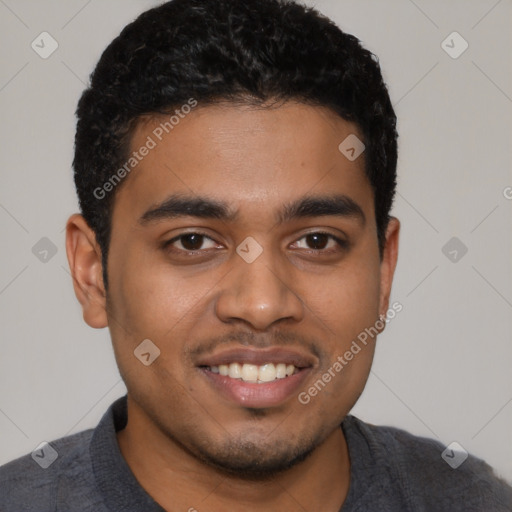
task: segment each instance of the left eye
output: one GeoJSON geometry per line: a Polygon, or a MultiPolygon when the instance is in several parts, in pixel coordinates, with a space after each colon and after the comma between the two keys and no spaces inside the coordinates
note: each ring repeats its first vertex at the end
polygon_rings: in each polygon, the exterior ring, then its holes
{"type": "Polygon", "coordinates": [[[333,235],[326,233],[311,233],[304,236],[297,241],[294,245],[298,246],[298,248],[305,249],[320,250],[320,251],[328,249],[336,248],[336,246],[341,247],[345,247],[346,243],[342,240],[338,238],[333,235]]]}

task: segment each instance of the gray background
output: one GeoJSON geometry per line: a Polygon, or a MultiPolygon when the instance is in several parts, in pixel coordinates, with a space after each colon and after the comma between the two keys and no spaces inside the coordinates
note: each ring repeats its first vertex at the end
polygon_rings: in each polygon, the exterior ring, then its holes
{"type": "MultiPolygon", "coordinates": [[[[392,299],[403,304],[403,311],[392,320],[378,342],[375,363],[365,392],[353,412],[370,423],[395,425],[419,435],[437,438],[446,445],[453,441],[486,460],[512,483],[512,342],[512,199],[512,140],[511,1],[379,0],[328,0],[311,2],[379,56],[399,120],[400,143],[399,186],[394,212],[402,221],[401,250],[392,299]],[[455,60],[440,45],[452,31],[459,32],[470,47],[455,60]],[[457,237],[460,245],[441,250],[452,237],[457,237]],[[461,242],[469,251],[462,257],[461,242]]],[[[76,103],[101,52],[122,27],[143,10],[160,2],[125,0],[79,0],[55,1],[0,0],[0,30],[2,61],[0,70],[1,144],[0,220],[2,239],[0,257],[0,463],[29,452],[41,443],[94,426],[112,401],[126,392],[114,361],[108,330],[93,330],[84,323],[73,290],[64,248],[64,227],[67,217],[77,209],[71,169],[76,103]],[[50,32],[60,46],[48,59],[42,59],[30,46],[42,31],[50,32]],[[57,253],[44,256],[32,248],[45,236],[55,245],[57,253]]],[[[448,40],[455,52],[461,42],[448,40]]]]}

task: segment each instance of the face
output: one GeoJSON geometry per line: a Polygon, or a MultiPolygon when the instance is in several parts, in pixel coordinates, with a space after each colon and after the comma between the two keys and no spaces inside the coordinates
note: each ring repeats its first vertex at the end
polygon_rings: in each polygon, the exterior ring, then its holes
{"type": "Polygon", "coordinates": [[[364,154],[351,162],[337,148],[350,133],[361,137],[357,127],[323,108],[289,103],[271,110],[224,105],[197,107],[160,141],[153,135],[163,119],[141,120],[131,140],[132,152],[145,145],[150,137],[157,142],[127,178],[116,194],[108,261],[107,320],[119,369],[138,411],[167,438],[201,460],[228,472],[277,472],[303,459],[334,432],[364,389],[373,357],[374,340],[370,340],[348,361],[344,356],[358,336],[386,311],[396,255],[397,221],[391,220],[384,258],[379,257],[372,190],[364,172],[364,154]],[[143,352],[159,356],[147,366],[133,355],[143,340],[152,340],[143,352]]]}

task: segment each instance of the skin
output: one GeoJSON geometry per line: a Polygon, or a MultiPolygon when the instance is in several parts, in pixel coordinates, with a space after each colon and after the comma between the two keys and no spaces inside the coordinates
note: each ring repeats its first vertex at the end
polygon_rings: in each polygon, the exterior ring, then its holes
{"type": "MultiPolygon", "coordinates": [[[[374,339],[306,405],[299,403],[296,393],[275,407],[247,408],[220,395],[195,365],[195,357],[234,347],[264,348],[277,345],[298,348],[314,361],[298,392],[308,390],[350,346],[353,340],[387,311],[398,249],[399,220],[392,218],[387,229],[385,251],[379,258],[372,189],[364,173],[364,154],[351,163],[337,148],[349,133],[359,134],[357,127],[324,108],[290,102],[270,110],[231,105],[198,106],[144,158],[116,192],[108,261],[109,293],[103,285],[100,252],[94,234],[80,215],[73,215],[67,223],[67,252],[77,297],[83,308],[84,320],[95,329],[109,326],[117,363],[128,390],[128,426],[117,434],[121,451],[141,486],[166,510],[252,511],[275,510],[337,511],[346,498],[350,480],[350,464],[345,438],[339,425],[362,393],[370,371],[375,345],[374,339]],[[207,219],[190,216],[160,219],[143,224],[138,220],[147,211],[177,193],[223,201],[239,215],[233,220],[207,219]],[[277,223],[277,214],[284,205],[305,196],[343,194],[358,204],[365,216],[317,215],[277,223]],[[185,251],[182,239],[163,249],[163,242],[198,230],[208,236],[195,254],[185,251]],[[150,339],[160,350],[160,357],[146,367],[133,354],[143,339],[150,339]],[[254,263],[247,263],[234,250],[249,235],[264,249],[254,263]],[[329,238],[318,245],[305,235],[324,231],[349,242],[345,249],[329,238]],[[267,472],[241,475],[235,468],[253,468],[262,464],[267,472]],[[302,462],[293,461],[296,453],[310,453],[302,462]]],[[[163,119],[149,118],[139,122],[131,142],[132,151],[140,147],[163,119]]]]}

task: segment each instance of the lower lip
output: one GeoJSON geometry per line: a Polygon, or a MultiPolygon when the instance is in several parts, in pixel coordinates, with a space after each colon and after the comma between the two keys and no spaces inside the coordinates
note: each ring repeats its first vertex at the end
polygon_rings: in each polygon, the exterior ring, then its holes
{"type": "Polygon", "coordinates": [[[292,396],[297,395],[301,385],[309,373],[310,369],[306,368],[302,369],[293,375],[266,383],[251,383],[214,373],[204,368],[199,368],[202,372],[219,392],[230,401],[234,402],[241,406],[251,408],[262,408],[278,406],[288,399],[292,396]]]}

